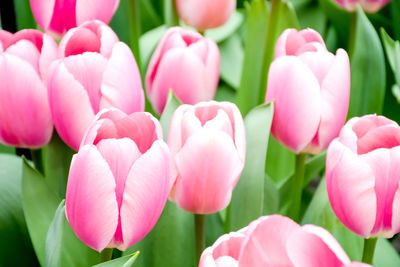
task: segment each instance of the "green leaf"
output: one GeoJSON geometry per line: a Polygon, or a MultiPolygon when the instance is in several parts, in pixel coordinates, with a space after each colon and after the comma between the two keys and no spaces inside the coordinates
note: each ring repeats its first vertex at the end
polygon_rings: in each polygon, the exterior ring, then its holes
{"type": "Polygon", "coordinates": [[[263,58],[259,51],[264,51],[264,47],[266,40],[266,36],[268,25],[269,9],[266,1],[262,0],[255,0],[249,3],[245,3],[247,13],[246,34],[244,42],[245,43],[244,58],[240,85],[237,96],[237,100],[236,102],[243,115],[245,115],[254,107],[258,105],[259,85],[260,87],[261,70],[263,62],[263,58]]]}
{"type": "Polygon", "coordinates": [[[131,254],[123,257],[118,258],[113,260],[98,264],[92,267],[126,267],[137,266],[137,264],[135,264],[136,261],[139,256],[140,252],[138,251],[136,252],[131,254]]]}
{"type": "Polygon", "coordinates": [[[400,40],[400,0],[392,0],[390,4],[392,22],[395,39],[400,40]]]}
{"type": "Polygon", "coordinates": [[[172,91],[171,89],[168,94],[167,102],[163,112],[161,116],[160,121],[163,131],[164,140],[167,141],[168,135],[169,124],[174,112],[181,104],[181,103],[177,97],[176,99],[176,97],[172,91]]]}
{"type": "Polygon", "coordinates": [[[392,93],[394,96],[398,104],[399,103],[400,105],[400,89],[399,85],[395,84],[392,87],[392,93]]]}
{"type": "Polygon", "coordinates": [[[223,41],[233,34],[242,25],[244,21],[244,15],[240,12],[236,11],[224,25],[215,29],[207,30],[204,35],[208,38],[212,39],[216,42],[218,43],[223,41]]]}
{"type": "Polygon", "coordinates": [[[229,85],[236,90],[240,85],[240,79],[242,72],[242,68],[244,55],[243,51],[242,42],[239,34],[234,34],[229,38],[219,44],[220,54],[221,58],[220,63],[220,73],[221,79],[225,81],[229,85]]]}
{"type": "Polygon", "coordinates": [[[214,99],[217,101],[225,101],[234,102],[236,97],[236,91],[232,88],[229,86],[225,84],[223,84],[218,87],[218,88],[214,99]]]}
{"type": "Polygon", "coordinates": [[[349,118],[374,113],[381,114],[383,109],[383,103],[385,94],[386,78],[386,69],[382,46],[378,36],[374,28],[359,6],[357,12],[354,46],[351,50],[350,56],[351,66],[351,83],[350,102],[348,116],[349,118]]]}
{"type": "Polygon", "coordinates": [[[246,117],[245,121],[247,149],[246,154],[245,165],[242,174],[232,195],[230,226],[231,230],[237,230],[247,225],[253,220],[259,217],[263,214],[265,163],[269,137],[273,114],[273,103],[272,102],[255,107],[246,117]]]}
{"type": "Polygon", "coordinates": [[[400,43],[399,41],[395,41],[392,39],[390,37],[382,27],[381,30],[381,35],[384,46],[388,60],[395,77],[397,84],[400,84],[400,43]]]}
{"type": "Polygon", "coordinates": [[[27,0],[14,0],[14,7],[15,9],[17,26],[18,30],[20,30],[30,28],[36,28],[37,26],[30,8],[30,2],[27,0]]]}
{"type": "Polygon", "coordinates": [[[277,186],[271,179],[267,174],[265,174],[264,185],[264,196],[263,211],[263,215],[272,214],[278,213],[280,200],[279,191],[279,190],[277,186]]]}
{"type": "Polygon", "coordinates": [[[64,230],[64,225],[66,220],[65,215],[65,200],[62,200],[56,211],[54,218],[49,228],[46,239],[45,254],[45,262],[44,266],[53,267],[60,267],[61,265],[62,246],[64,230]]]}
{"type": "Polygon", "coordinates": [[[218,211],[217,213],[209,214],[206,215],[206,247],[211,246],[212,246],[217,239],[222,235],[224,234],[224,224],[220,213],[218,211]]]}
{"type": "Polygon", "coordinates": [[[16,149],[14,147],[8,146],[7,146],[0,144],[0,153],[13,154],[17,153],[16,152],[16,149]]]}
{"type": "Polygon", "coordinates": [[[378,267],[396,266],[400,266],[400,257],[398,253],[392,244],[386,239],[382,238],[378,238],[373,261],[373,266],[378,267]]]}
{"type": "Polygon", "coordinates": [[[0,266],[38,266],[38,264],[27,230],[22,207],[21,192],[22,162],[21,158],[14,155],[4,154],[0,154],[0,237],[0,266]],[[21,252],[23,253],[23,257],[21,256],[21,252]]]}
{"type": "Polygon", "coordinates": [[[166,205],[156,225],[150,233],[141,241],[127,250],[124,254],[139,250],[141,251],[141,255],[134,266],[143,267],[149,267],[168,266],[181,267],[194,266],[195,253],[194,248],[194,223],[193,214],[187,212],[178,208],[174,203],[167,201],[166,205]]]}
{"type": "Polygon", "coordinates": [[[266,168],[266,172],[272,181],[273,181],[277,184],[284,179],[293,173],[295,164],[295,153],[290,150],[283,145],[278,142],[272,135],[270,135],[267,156],[266,168]]]}

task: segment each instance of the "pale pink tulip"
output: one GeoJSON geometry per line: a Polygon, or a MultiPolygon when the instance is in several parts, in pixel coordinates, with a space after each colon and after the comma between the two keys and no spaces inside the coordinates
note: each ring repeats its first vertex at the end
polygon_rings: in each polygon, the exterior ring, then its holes
{"type": "Polygon", "coordinates": [[[357,234],[366,238],[379,236],[389,238],[400,231],[400,128],[397,123],[381,116],[368,115],[363,117],[351,119],[342,129],[339,136],[330,144],[327,155],[326,164],[327,189],[331,205],[336,215],[344,225],[357,234]]]}
{"type": "Polygon", "coordinates": [[[37,22],[43,30],[60,36],[70,29],[78,26],[84,22],[96,19],[108,23],[118,7],[119,3],[119,0],[30,0],[30,3],[33,14],[37,22]]]}
{"type": "Polygon", "coordinates": [[[375,13],[377,12],[390,2],[390,0],[335,0],[340,6],[347,10],[351,12],[355,11],[358,5],[366,12],[371,13],[375,13]]]}
{"type": "Polygon", "coordinates": [[[171,89],[178,98],[185,104],[195,104],[201,101],[213,100],[219,80],[219,68],[220,56],[218,48],[215,42],[210,39],[206,38],[195,32],[181,29],[183,28],[173,27],[168,30],[160,42],[151,59],[147,70],[146,79],[146,88],[147,94],[156,112],[160,114],[163,110],[167,100],[168,91],[171,89]]]}
{"type": "Polygon", "coordinates": [[[66,196],[66,215],[69,222],[76,235],[87,245],[95,250],[100,251],[107,247],[116,247],[120,250],[124,250],[140,240],[153,228],[161,213],[168,197],[170,180],[170,156],[168,147],[162,139],[162,131],[159,122],[149,113],[140,112],[127,115],[121,111],[114,109],[106,109],[98,114],[95,122],[89,127],[78,153],[74,155],[70,168],[66,196]]]}
{"type": "Polygon", "coordinates": [[[236,8],[236,0],[176,0],[176,5],[179,16],[185,23],[195,28],[200,30],[204,30],[221,26],[226,23],[236,8]]]}
{"type": "Polygon", "coordinates": [[[299,31],[292,29],[287,29],[280,35],[275,48],[275,59],[271,65],[269,70],[266,102],[274,100],[274,114],[271,132],[275,138],[290,149],[297,153],[301,152],[318,153],[325,149],[338,134],[346,119],[349,104],[350,84],[350,68],[348,55],[343,49],[339,49],[335,55],[328,52],[321,37],[316,31],[310,29],[299,31]]]}
{"type": "Polygon", "coordinates": [[[199,267],[272,267],[276,266],[295,267],[340,267],[344,266],[348,267],[353,266],[365,267],[370,265],[354,262],[350,262],[350,260],[339,244],[329,232],[322,228],[317,226],[311,225],[300,226],[289,218],[279,215],[263,216],[249,224],[249,226],[238,231],[223,235],[215,242],[213,246],[206,249],[201,256],[199,267]]]}
{"type": "Polygon", "coordinates": [[[134,57],[129,47],[125,44],[119,41],[114,32],[106,25],[99,21],[89,21],[77,28],[71,29],[60,42],[60,53],[63,58],[53,63],[51,70],[51,78],[48,85],[50,107],[56,129],[60,136],[70,147],[77,150],[87,128],[99,111],[104,108],[115,107],[129,114],[135,112],[144,110],[144,96],[139,71],[134,57]]]}
{"type": "Polygon", "coordinates": [[[239,110],[234,104],[227,102],[217,102],[211,101],[200,103],[194,106],[183,105],[178,108],[171,119],[168,136],[168,142],[171,152],[173,167],[172,178],[174,182],[170,195],[171,200],[175,201],[179,207],[188,211],[199,214],[214,213],[224,208],[229,204],[232,192],[240,176],[244,165],[246,145],[244,123],[239,110]]]}
{"type": "Polygon", "coordinates": [[[0,30],[0,142],[4,144],[19,147],[39,148],[47,144],[51,138],[53,127],[47,96],[47,90],[43,80],[46,80],[48,66],[57,58],[57,46],[55,42],[51,37],[36,30],[23,30],[14,34],[0,30]]]}

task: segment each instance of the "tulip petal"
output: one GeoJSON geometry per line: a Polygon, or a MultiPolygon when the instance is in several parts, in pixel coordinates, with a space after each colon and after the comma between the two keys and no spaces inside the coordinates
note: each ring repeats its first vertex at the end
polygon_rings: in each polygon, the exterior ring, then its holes
{"type": "Polygon", "coordinates": [[[379,127],[378,127],[369,131],[357,140],[357,154],[364,154],[380,148],[393,148],[400,145],[400,129],[398,126],[391,124],[379,127]]]}
{"type": "Polygon", "coordinates": [[[49,101],[54,124],[61,138],[71,147],[76,150],[78,150],[81,141],[87,129],[95,117],[95,115],[90,102],[88,94],[82,86],[67,69],[62,62],[57,62],[56,65],[53,65],[53,69],[49,83],[49,101]]]}
{"type": "Polygon", "coordinates": [[[48,82],[49,77],[48,76],[51,64],[56,60],[58,59],[58,48],[56,43],[53,38],[49,35],[44,33],[43,38],[43,43],[42,50],[39,62],[39,67],[42,79],[46,85],[48,82]]]}
{"type": "Polygon", "coordinates": [[[77,26],[76,21],[76,0],[71,0],[67,1],[63,0],[56,0],[54,5],[54,9],[52,11],[52,15],[50,23],[48,26],[45,26],[45,31],[49,30],[59,34],[63,34],[66,31],[77,26]]]}
{"type": "Polygon", "coordinates": [[[126,249],[140,240],[152,229],[160,216],[166,202],[169,190],[170,176],[170,157],[167,145],[163,141],[159,140],[154,142],[153,146],[135,162],[126,180],[125,189],[123,196],[123,201],[120,212],[124,244],[121,249],[126,249]]]}
{"type": "Polygon", "coordinates": [[[90,247],[98,251],[102,251],[110,242],[116,230],[118,222],[118,207],[115,192],[116,185],[111,171],[106,162],[97,150],[95,146],[88,145],[81,148],[78,154],[74,155],[71,164],[66,195],[66,215],[71,227],[79,238],[90,247]]]}
{"type": "Polygon", "coordinates": [[[53,15],[53,8],[54,10],[56,0],[30,0],[30,4],[32,11],[33,14],[37,23],[39,24],[42,29],[46,31],[50,23],[51,19],[53,15]]]}
{"type": "Polygon", "coordinates": [[[0,30],[0,52],[2,48],[4,51],[9,45],[13,37],[13,34],[9,32],[4,30],[0,30]]]}
{"type": "Polygon", "coordinates": [[[29,41],[25,40],[21,40],[16,43],[11,45],[7,48],[5,52],[9,54],[17,57],[30,64],[35,70],[39,75],[39,60],[40,54],[39,50],[37,50],[36,46],[29,41]]]}
{"type": "Polygon", "coordinates": [[[317,79],[308,67],[296,57],[289,56],[285,57],[280,57],[271,64],[268,77],[268,87],[266,97],[266,102],[273,100],[275,108],[271,130],[274,136],[281,142],[297,153],[301,151],[311,142],[317,131],[320,121],[321,114],[320,87],[317,79]]]}
{"type": "Polygon", "coordinates": [[[328,194],[331,205],[336,215],[344,225],[354,232],[366,238],[368,238],[374,225],[377,205],[375,192],[374,188],[375,184],[375,179],[374,174],[368,164],[360,158],[348,148],[343,146],[336,138],[330,145],[328,150],[326,167],[327,189],[328,194]],[[353,203],[350,205],[347,203],[353,203]]]}
{"type": "Polygon", "coordinates": [[[82,54],[85,52],[94,52],[99,53],[101,44],[99,39],[96,33],[87,28],[83,27],[77,27],[74,32],[69,38],[64,51],[64,56],[67,57],[73,55],[77,55],[82,54]]]}
{"type": "Polygon", "coordinates": [[[126,44],[120,42],[114,45],[111,56],[105,69],[101,86],[101,92],[102,96],[100,102],[100,109],[108,107],[116,107],[129,114],[135,112],[144,111],[144,95],[139,71],[134,57],[130,49],[126,44]]]}
{"type": "Polygon", "coordinates": [[[277,215],[268,216],[262,217],[250,224],[247,236],[244,240],[239,258],[239,266],[248,267],[282,266],[293,266],[293,265],[288,256],[286,250],[286,244],[294,232],[295,233],[301,227],[289,218],[277,215]]]}
{"type": "Polygon", "coordinates": [[[202,130],[188,138],[185,145],[175,157],[177,169],[180,176],[177,180],[175,186],[175,200],[179,206],[188,211],[199,214],[213,213],[226,207],[230,202],[232,191],[243,168],[244,163],[240,159],[232,138],[225,133],[212,131],[202,130]]]}
{"type": "Polygon", "coordinates": [[[76,16],[77,24],[79,25],[86,21],[88,21],[96,19],[104,22],[108,24],[116,10],[119,4],[119,0],[76,0],[76,16]]]}
{"type": "Polygon", "coordinates": [[[13,146],[34,148],[41,147],[48,143],[52,135],[53,127],[50,111],[47,98],[47,91],[38,74],[35,70],[29,63],[7,53],[0,54],[0,138],[2,142],[13,146]]]}

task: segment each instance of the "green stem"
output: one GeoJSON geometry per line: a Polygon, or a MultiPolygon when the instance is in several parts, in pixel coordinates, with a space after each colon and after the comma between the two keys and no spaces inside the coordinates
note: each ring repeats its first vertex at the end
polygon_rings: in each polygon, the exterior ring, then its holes
{"type": "Polygon", "coordinates": [[[139,41],[141,33],[140,13],[139,6],[139,0],[128,0],[129,6],[129,12],[130,30],[131,48],[135,57],[139,70],[140,71],[141,71],[142,65],[140,54],[140,48],[139,41]]]}
{"type": "Polygon", "coordinates": [[[373,261],[374,253],[376,245],[377,239],[378,238],[370,238],[368,239],[364,239],[364,247],[363,251],[362,262],[372,265],[373,261]]]}
{"type": "Polygon", "coordinates": [[[294,178],[292,182],[291,194],[292,198],[289,214],[289,218],[290,217],[295,221],[299,222],[300,220],[300,215],[301,201],[303,188],[305,169],[306,158],[307,154],[301,153],[296,155],[295,164],[295,171],[294,178]]]}
{"type": "Polygon", "coordinates": [[[226,209],[226,215],[224,227],[224,233],[229,233],[230,231],[231,214],[231,204],[229,204],[226,209]]]}
{"type": "Polygon", "coordinates": [[[112,259],[113,249],[114,248],[105,248],[100,254],[100,263],[107,262],[105,261],[110,261],[112,259]]]}
{"type": "Polygon", "coordinates": [[[196,266],[198,265],[200,258],[200,257],[202,253],[205,248],[205,224],[206,216],[201,214],[194,214],[195,233],[195,237],[196,257],[196,266]]]}
{"type": "Polygon", "coordinates": [[[164,14],[165,24],[169,27],[178,26],[179,24],[179,19],[176,8],[175,1],[176,0],[164,0],[164,14]]]}
{"type": "Polygon", "coordinates": [[[268,73],[269,67],[272,61],[274,56],[275,40],[277,36],[281,13],[281,8],[282,0],[271,0],[271,9],[269,18],[268,22],[268,26],[266,40],[264,48],[263,60],[262,64],[261,73],[259,93],[259,99],[258,103],[260,104],[265,102],[265,97],[267,86],[268,73]]]}
{"type": "Polygon", "coordinates": [[[357,12],[352,12],[351,14],[349,36],[349,42],[348,47],[349,57],[351,58],[353,54],[354,50],[356,36],[357,26],[357,12]]]}
{"type": "Polygon", "coordinates": [[[40,173],[44,175],[44,170],[42,154],[42,150],[40,149],[32,149],[30,150],[31,152],[32,162],[33,162],[35,167],[40,173]]]}

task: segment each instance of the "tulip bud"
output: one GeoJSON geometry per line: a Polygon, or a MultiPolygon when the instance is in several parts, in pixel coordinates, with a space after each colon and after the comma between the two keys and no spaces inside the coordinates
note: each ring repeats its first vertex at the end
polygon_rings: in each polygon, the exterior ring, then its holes
{"type": "Polygon", "coordinates": [[[312,225],[308,225],[300,226],[289,218],[278,215],[263,216],[254,221],[248,226],[238,231],[223,235],[215,242],[213,246],[205,249],[201,257],[199,267],[253,267],[276,266],[288,266],[299,267],[303,266],[314,267],[324,266],[331,267],[366,267],[371,265],[351,261],[339,244],[331,234],[323,228],[312,225]]]}
{"type": "Polygon", "coordinates": [[[297,153],[301,152],[318,153],[325,149],[338,134],[346,119],[349,104],[350,84],[350,67],[348,55],[343,49],[339,49],[335,55],[328,52],[320,35],[315,31],[310,29],[299,31],[292,29],[287,29],[280,35],[275,48],[275,59],[271,65],[269,70],[266,102],[274,100],[274,114],[271,131],[275,138],[290,149],[297,153]]]}
{"type": "Polygon", "coordinates": [[[200,103],[194,106],[182,105],[174,113],[170,123],[168,138],[168,142],[171,152],[173,165],[172,178],[174,182],[170,195],[171,200],[175,201],[182,209],[199,214],[214,213],[224,208],[229,204],[232,192],[240,176],[244,165],[246,145],[244,123],[239,110],[234,104],[227,102],[216,102],[212,101],[200,103]]]}
{"type": "Polygon", "coordinates": [[[170,180],[170,156],[168,147],[162,139],[162,131],[159,122],[149,113],[140,112],[127,115],[117,109],[108,109],[99,113],[85,135],[78,153],[74,155],[71,163],[66,194],[66,216],[75,234],[87,245],[95,250],[100,251],[107,247],[116,247],[120,250],[124,250],[139,241],[153,228],[161,213],[168,197],[170,180]]]}
{"type": "Polygon", "coordinates": [[[160,114],[163,110],[167,100],[168,91],[171,89],[178,98],[185,104],[195,104],[201,101],[213,100],[219,80],[219,66],[220,56],[218,48],[215,42],[210,39],[206,38],[195,32],[184,30],[178,27],[168,29],[155,51],[151,59],[147,70],[146,79],[146,90],[149,98],[156,112],[160,114]]]}
{"type": "Polygon", "coordinates": [[[57,57],[57,46],[55,42],[51,37],[36,30],[23,30],[14,34],[0,30],[0,123],[0,142],[4,144],[19,147],[38,148],[46,145],[49,141],[51,137],[53,129],[53,124],[48,102],[47,89],[42,80],[46,80],[48,67],[57,57]]]}
{"type": "Polygon", "coordinates": [[[365,12],[371,13],[375,13],[377,12],[390,2],[390,0],[335,0],[337,4],[341,6],[343,8],[353,13],[356,9],[358,4],[365,12]]]}
{"type": "Polygon", "coordinates": [[[330,144],[327,155],[326,164],[327,189],[330,202],[335,214],[344,225],[352,231],[365,238],[374,237],[381,237],[390,238],[395,234],[400,232],[400,190],[399,186],[400,178],[400,128],[397,123],[381,116],[369,115],[358,118],[352,118],[342,129],[339,136],[330,144]]]}
{"type": "Polygon", "coordinates": [[[125,44],[119,41],[114,32],[106,25],[99,21],[91,21],[83,24],[79,27],[70,30],[60,42],[60,53],[63,58],[53,63],[51,70],[51,78],[49,82],[49,102],[55,126],[60,136],[70,147],[77,150],[87,128],[101,109],[111,107],[116,107],[127,113],[131,113],[144,110],[144,96],[139,71],[134,57],[129,47],[125,44]]]}
{"type": "Polygon", "coordinates": [[[37,22],[44,31],[53,33],[59,35],[63,34],[70,29],[78,26],[84,22],[90,20],[98,19],[108,24],[119,5],[119,0],[98,0],[94,1],[82,0],[72,0],[67,1],[63,0],[30,0],[32,12],[37,22]]]}
{"type": "Polygon", "coordinates": [[[236,0],[176,0],[176,5],[179,16],[185,23],[199,30],[203,31],[207,29],[214,28],[221,26],[226,23],[236,8],[236,0]]]}

